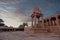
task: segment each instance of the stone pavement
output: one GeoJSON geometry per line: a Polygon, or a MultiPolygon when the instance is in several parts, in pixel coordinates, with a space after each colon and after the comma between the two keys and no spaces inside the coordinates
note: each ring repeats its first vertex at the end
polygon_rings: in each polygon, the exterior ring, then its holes
{"type": "Polygon", "coordinates": [[[0,32],[0,40],[60,40],[60,36],[52,33],[53,34],[45,33],[36,34],[32,35],[34,34],[29,34],[21,31],[17,31],[15,32],[0,32]]]}

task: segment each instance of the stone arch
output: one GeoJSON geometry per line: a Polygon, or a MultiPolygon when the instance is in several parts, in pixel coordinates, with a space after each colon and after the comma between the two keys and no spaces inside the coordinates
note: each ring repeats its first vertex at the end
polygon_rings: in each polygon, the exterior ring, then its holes
{"type": "Polygon", "coordinates": [[[51,24],[52,26],[56,25],[56,17],[52,17],[51,20],[51,24]]]}

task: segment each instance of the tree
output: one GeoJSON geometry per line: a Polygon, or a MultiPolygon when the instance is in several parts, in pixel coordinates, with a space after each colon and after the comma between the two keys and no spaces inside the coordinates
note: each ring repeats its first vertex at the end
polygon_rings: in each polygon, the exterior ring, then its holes
{"type": "Polygon", "coordinates": [[[0,26],[4,26],[5,25],[3,20],[1,18],[0,20],[0,26]]]}
{"type": "Polygon", "coordinates": [[[25,26],[29,26],[28,25],[27,23],[23,23],[24,28],[25,26]]]}
{"type": "Polygon", "coordinates": [[[24,23],[18,27],[21,29],[22,29],[26,28],[24,27],[29,25],[27,23],[24,23]]]}
{"type": "Polygon", "coordinates": [[[22,25],[19,26],[20,29],[24,29],[24,26],[22,25]]]}

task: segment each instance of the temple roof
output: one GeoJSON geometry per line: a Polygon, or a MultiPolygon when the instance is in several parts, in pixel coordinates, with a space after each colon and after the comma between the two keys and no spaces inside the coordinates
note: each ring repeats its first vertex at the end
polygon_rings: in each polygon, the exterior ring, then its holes
{"type": "Polygon", "coordinates": [[[39,9],[38,7],[35,7],[32,15],[31,16],[31,17],[38,16],[38,17],[43,16],[43,15],[39,9]]]}
{"type": "Polygon", "coordinates": [[[38,7],[35,7],[34,10],[34,12],[38,11],[39,12],[40,11],[38,7]]]}

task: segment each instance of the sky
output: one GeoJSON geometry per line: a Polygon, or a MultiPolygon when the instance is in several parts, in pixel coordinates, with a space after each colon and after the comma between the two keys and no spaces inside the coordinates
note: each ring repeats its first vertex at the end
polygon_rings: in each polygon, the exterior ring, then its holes
{"type": "Polygon", "coordinates": [[[3,19],[5,24],[9,26],[17,27],[24,22],[27,22],[30,26],[31,22],[31,14],[32,14],[35,7],[38,6],[42,13],[42,15],[43,13],[45,18],[52,15],[56,13],[59,13],[60,11],[60,0],[0,0],[0,18],[3,19]]]}

